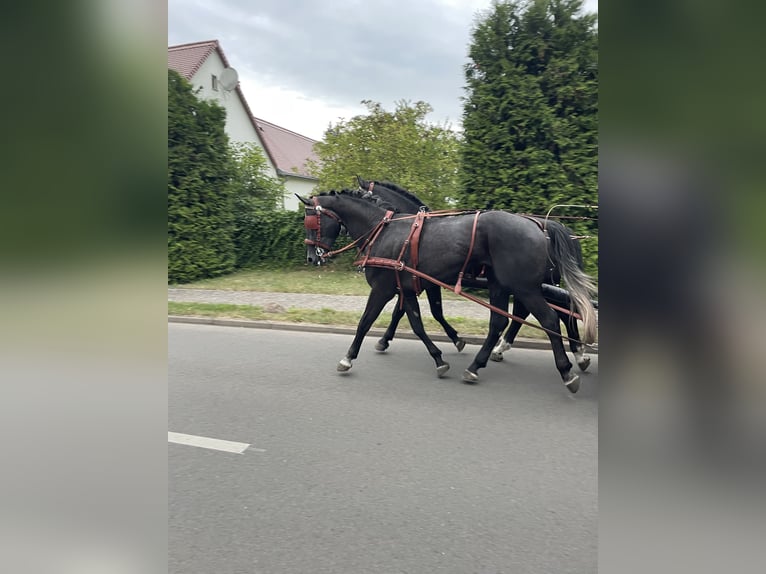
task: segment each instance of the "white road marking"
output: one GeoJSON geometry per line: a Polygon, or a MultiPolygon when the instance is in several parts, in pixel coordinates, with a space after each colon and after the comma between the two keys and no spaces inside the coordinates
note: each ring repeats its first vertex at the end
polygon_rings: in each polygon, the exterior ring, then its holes
{"type": "MultiPolygon", "coordinates": [[[[246,443],[237,442],[218,439],[172,432],[168,432],[168,442],[178,444],[203,448],[239,454],[243,453],[250,445],[246,443]]],[[[251,449],[262,452],[266,452],[262,449],[251,449]]]]}

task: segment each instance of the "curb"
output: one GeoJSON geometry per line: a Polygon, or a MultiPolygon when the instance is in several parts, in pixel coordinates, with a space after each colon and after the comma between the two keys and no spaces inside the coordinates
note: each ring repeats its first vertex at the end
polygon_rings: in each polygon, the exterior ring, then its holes
{"type": "MultiPolygon", "coordinates": [[[[273,329],[289,331],[340,334],[349,335],[354,335],[357,330],[353,327],[333,326],[323,325],[237,319],[227,319],[187,316],[168,315],[168,323],[178,323],[219,326],[265,329],[273,329]]],[[[549,341],[524,338],[517,338],[512,345],[516,348],[547,350],[551,349],[549,341]]],[[[484,341],[484,337],[472,336],[462,336],[467,345],[481,345],[484,341]]],[[[417,336],[412,332],[404,330],[396,333],[396,338],[414,340],[418,340],[417,336]]],[[[386,329],[376,328],[370,328],[367,337],[381,337],[386,329]]],[[[434,342],[452,342],[446,335],[440,334],[429,335],[434,342]]],[[[598,355],[598,348],[588,349],[588,354],[598,355]]]]}

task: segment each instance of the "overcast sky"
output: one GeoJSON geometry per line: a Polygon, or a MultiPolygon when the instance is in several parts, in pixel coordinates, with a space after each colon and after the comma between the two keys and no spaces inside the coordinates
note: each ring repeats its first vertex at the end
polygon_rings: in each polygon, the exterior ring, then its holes
{"type": "MultiPolygon", "coordinates": [[[[360,100],[368,99],[380,102],[391,111],[396,100],[427,101],[435,110],[427,118],[434,122],[449,121],[454,128],[460,125],[464,79],[463,70],[475,14],[491,5],[491,0],[334,0],[327,2],[312,0],[168,0],[168,45],[217,39],[240,78],[240,85],[254,115],[319,141],[329,124],[365,112],[360,100]]],[[[598,0],[585,0],[586,11],[597,12],[598,0]]]]}

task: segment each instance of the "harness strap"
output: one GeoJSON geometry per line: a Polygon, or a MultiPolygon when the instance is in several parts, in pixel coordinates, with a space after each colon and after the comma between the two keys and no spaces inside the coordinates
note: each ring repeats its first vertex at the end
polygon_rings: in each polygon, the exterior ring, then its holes
{"type": "MultiPolygon", "coordinates": [[[[418,264],[419,241],[424,223],[425,212],[418,212],[416,215],[409,232],[408,236],[403,243],[397,261],[402,262],[409,246],[409,256],[410,266],[416,269],[418,264]]],[[[422,291],[419,278],[413,274],[413,289],[418,296],[422,291]]],[[[402,291],[400,276],[398,270],[396,273],[397,286],[400,292],[402,291]]],[[[403,299],[400,298],[400,307],[402,304],[403,299]]]]}
{"type": "MultiPolygon", "coordinates": [[[[424,225],[425,217],[425,211],[419,211],[413,226],[412,239],[410,247],[410,263],[413,268],[417,269],[419,258],[419,246],[420,236],[424,225]]],[[[413,284],[416,294],[419,295],[422,291],[420,281],[417,275],[412,275],[413,284]]]]}
{"type": "Polygon", "coordinates": [[[524,214],[519,214],[520,216],[525,218],[531,221],[537,225],[540,230],[544,233],[546,232],[546,229],[544,225],[540,221],[540,220],[532,216],[524,214]]]}
{"type": "Polygon", "coordinates": [[[363,267],[365,266],[370,254],[371,249],[385,225],[389,223],[394,214],[394,210],[388,210],[381,221],[376,226],[371,233],[368,239],[359,249],[366,252],[363,261],[360,263],[355,263],[355,265],[359,264],[363,267]]]}
{"type": "Polygon", "coordinates": [[[464,262],[460,272],[459,273],[457,282],[453,291],[460,296],[462,289],[462,281],[466,267],[471,257],[474,246],[478,219],[482,211],[477,211],[474,218],[469,248],[464,262]]]}

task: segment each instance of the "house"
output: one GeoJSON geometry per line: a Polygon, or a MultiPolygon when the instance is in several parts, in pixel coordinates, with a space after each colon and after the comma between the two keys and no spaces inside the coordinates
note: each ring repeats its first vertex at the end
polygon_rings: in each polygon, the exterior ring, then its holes
{"type": "Polygon", "coordinates": [[[317,157],[312,149],[316,141],[254,116],[241,89],[236,75],[217,40],[168,46],[168,68],[175,70],[199,90],[198,97],[215,100],[227,111],[226,130],[231,142],[254,143],[262,150],[267,159],[269,175],[279,179],[285,184],[286,192],[280,207],[287,209],[297,209],[302,206],[294,194],[310,195],[318,180],[307,172],[306,162],[310,159],[316,161],[317,157]]]}

